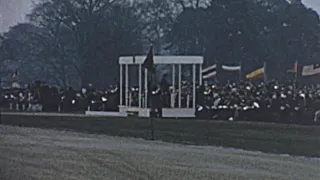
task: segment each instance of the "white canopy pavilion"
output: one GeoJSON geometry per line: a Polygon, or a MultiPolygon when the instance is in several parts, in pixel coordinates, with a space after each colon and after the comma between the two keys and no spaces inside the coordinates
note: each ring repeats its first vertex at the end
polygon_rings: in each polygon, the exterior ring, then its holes
{"type": "MultiPolygon", "coordinates": [[[[203,56],[154,56],[154,62],[156,65],[159,64],[171,65],[172,69],[172,81],[171,83],[173,88],[172,92],[178,92],[178,98],[177,107],[175,106],[175,102],[171,102],[171,108],[163,108],[163,117],[195,117],[196,101],[196,82],[198,77],[200,86],[202,83],[202,72],[203,56]],[[181,94],[182,86],[182,69],[183,65],[192,65],[192,107],[182,107],[182,92],[181,94]],[[178,87],[177,91],[175,90],[176,84],[176,65],[178,68],[178,87]],[[196,72],[198,67],[198,73],[196,72]]],[[[141,117],[149,117],[150,111],[148,107],[148,70],[142,68],[142,65],[146,57],[147,56],[128,56],[119,58],[120,72],[120,80],[119,84],[120,92],[120,100],[119,113],[125,116],[130,112],[136,112],[141,117]],[[132,106],[130,102],[131,96],[130,97],[129,83],[130,79],[129,74],[129,66],[138,66],[138,72],[139,94],[138,93],[139,102],[137,107],[132,106]],[[123,84],[125,87],[124,98],[123,96],[123,84]],[[142,78],[144,73],[144,84],[142,78]]],[[[171,100],[175,101],[175,98],[171,98],[171,100]]]]}

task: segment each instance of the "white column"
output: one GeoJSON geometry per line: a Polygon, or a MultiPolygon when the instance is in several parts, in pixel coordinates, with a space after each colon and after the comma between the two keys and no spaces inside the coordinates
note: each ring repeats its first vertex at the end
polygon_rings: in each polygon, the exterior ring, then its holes
{"type": "Polygon", "coordinates": [[[193,75],[192,73],[193,79],[193,93],[192,106],[193,104],[192,108],[195,109],[196,107],[196,64],[191,65],[193,66],[193,73],[192,71],[193,75]]]}
{"type": "Polygon", "coordinates": [[[178,85],[179,87],[178,94],[179,92],[178,96],[178,100],[179,98],[178,103],[178,107],[181,108],[181,94],[182,90],[181,85],[181,77],[182,79],[181,75],[182,71],[181,73],[182,69],[182,65],[180,63],[178,66],[178,77],[179,75],[178,80],[178,85]]]}
{"type": "Polygon", "coordinates": [[[187,108],[190,108],[190,95],[188,93],[186,100],[187,99],[186,101],[188,102],[186,102],[187,108]]]}
{"type": "Polygon", "coordinates": [[[173,86],[171,99],[172,103],[171,101],[171,107],[174,108],[175,106],[175,97],[176,93],[175,82],[175,73],[176,75],[175,68],[175,64],[172,64],[172,88],[173,86]]]}
{"type": "Polygon", "coordinates": [[[144,72],[145,75],[144,79],[145,83],[145,93],[144,104],[144,108],[147,108],[148,102],[148,72],[146,68],[145,70],[145,74],[144,72]]]}
{"type": "Polygon", "coordinates": [[[171,93],[170,96],[170,102],[171,108],[175,108],[175,103],[174,105],[175,101],[175,93],[171,93]]]}
{"type": "Polygon", "coordinates": [[[129,107],[133,106],[132,105],[132,94],[133,93],[129,92],[129,101],[128,99],[129,103],[129,107]]]}
{"type": "Polygon", "coordinates": [[[122,105],[123,99],[123,66],[124,65],[120,64],[120,79],[119,84],[120,82],[119,86],[120,90],[120,101],[119,105],[122,106],[123,104],[122,105]]]}
{"type": "Polygon", "coordinates": [[[126,64],[125,67],[125,105],[128,106],[129,100],[129,77],[128,73],[129,75],[128,68],[128,64],[126,64]]]}
{"type": "Polygon", "coordinates": [[[202,64],[199,64],[199,85],[202,85],[202,64]]]}
{"type": "Polygon", "coordinates": [[[139,64],[139,96],[138,94],[139,98],[138,96],[139,102],[139,108],[143,107],[142,106],[142,66],[143,65],[139,64]]]}

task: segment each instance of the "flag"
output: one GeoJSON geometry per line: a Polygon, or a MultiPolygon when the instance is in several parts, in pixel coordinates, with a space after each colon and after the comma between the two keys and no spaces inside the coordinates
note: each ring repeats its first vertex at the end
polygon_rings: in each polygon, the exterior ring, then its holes
{"type": "Polygon", "coordinates": [[[18,70],[16,69],[17,70],[13,73],[12,77],[13,81],[18,81],[19,77],[18,70]]]}
{"type": "Polygon", "coordinates": [[[291,69],[290,69],[286,72],[297,73],[298,62],[296,61],[291,69]]]}
{"type": "Polygon", "coordinates": [[[232,66],[222,65],[222,69],[228,71],[241,71],[241,66],[232,66]]]}
{"type": "Polygon", "coordinates": [[[265,69],[265,67],[260,67],[262,68],[257,69],[250,73],[246,75],[246,79],[253,79],[260,78],[264,77],[265,69]]]}
{"type": "Polygon", "coordinates": [[[202,76],[203,79],[208,79],[216,76],[216,71],[211,73],[210,73],[202,76]]]}
{"type": "Polygon", "coordinates": [[[153,46],[150,46],[150,49],[145,60],[142,65],[142,67],[146,69],[152,73],[155,73],[156,72],[156,68],[154,63],[153,50],[153,46]]]}
{"type": "Polygon", "coordinates": [[[215,77],[217,73],[216,68],[217,70],[217,65],[215,64],[213,65],[208,67],[204,69],[202,69],[202,79],[208,79],[212,77],[215,77]]]}
{"type": "Polygon", "coordinates": [[[225,75],[225,77],[229,80],[234,80],[235,75],[235,71],[238,75],[237,81],[241,81],[242,79],[242,70],[241,66],[242,62],[238,65],[222,65],[221,67],[223,71],[224,69],[224,72],[228,72],[225,75]],[[233,74],[230,74],[231,73],[233,74]]]}
{"type": "Polygon", "coordinates": [[[313,75],[320,74],[320,64],[314,64],[312,65],[307,65],[303,66],[302,71],[302,76],[308,76],[313,75]]]}
{"type": "Polygon", "coordinates": [[[13,73],[12,78],[12,88],[20,88],[20,86],[18,82],[19,80],[19,76],[17,68],[16,71],[13,73]]]}

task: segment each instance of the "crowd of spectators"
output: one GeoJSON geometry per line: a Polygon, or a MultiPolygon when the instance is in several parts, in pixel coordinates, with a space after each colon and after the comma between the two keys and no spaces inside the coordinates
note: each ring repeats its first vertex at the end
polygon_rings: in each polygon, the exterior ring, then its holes
{"type": "MultiPolygon", "coordinates": [[[[281,84],[275,81],[267,83],[262,82],[258,83],[245,82],[237,83],[230,83],[222,85],[204,83],[204,85],[197,87],[196,117],[203,119],[211,119],[237,121],[235,120],[248,121],[261,121],[291,123],[314,123],[318,118],[314,116],[320,108],[320,85],[297,85],[294,83],[281,84]]],[[[118,111],[119,99],[119,90],[117,86],[112,86],[105,90],[98,91],[91,86],[84,87],[79,90],[75,90],[71,87],[64,89],[60,89],[41,82],[37,82],[33,85],[25,88],[2,89],[2,93],[1,105],[3,109],[7,109],[13,111],[26,111],[67,112],[102,111],[118,111]]],[[[190,87],[187,82],[183,84],[182,97],[182,108],[187,107],[192,107],[191,101],[192,95],[190,87]]],[[[168,87],[168,92],[161,91],[163,95],[159,103],[164,107],[178,106],[172,103],[172,88],[168,87]]],[[[130,91],[129,105],[138,106],[138,88],[132,87],[130,91]]],[[[174,92],[175,99],[179,96],[174,92]]]]}
{"type": "Polygon", "coordinates": [[[203,86],[198,97],[198,117],[207,117],[215,119],[241,120],[252,121],[261,121],[293,123],[312,123],[318,119],[315,116],[316,112],[320,109],[320,85],[297,85],[294,83],[281,84],[275,81],[267,83],[262,82],[258,83],[244,82],[238,84],[234,83],[221,86],[217,85],[207,85],[203,86]]]}
{"type": "Polygon", "coordinates": [[[98,91],[90,85],[86,87],[81,88],[80,90],[76,90],[71,87],[60,89],[43,82],[37,82],[30,86],[23,88],[12,88],[2,89],[1,94],[1,107],[5,110],[15,111],[48,112],[83,112],[87,110],[98,111],[116,111],[117,109],[119,97],[117,96],[118,92],[118,88],[110,88],[104,91],[98,91]]]}

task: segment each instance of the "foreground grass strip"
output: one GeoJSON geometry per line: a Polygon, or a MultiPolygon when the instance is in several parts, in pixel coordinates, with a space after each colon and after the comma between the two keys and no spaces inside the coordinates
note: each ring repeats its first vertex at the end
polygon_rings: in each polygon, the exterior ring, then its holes
{"type": "MultiPolygon", "coordinates": [[[[227,147],[239,148],[249,150],[273,153],[282,153],[305,156],[320,157],[320,126],[305,126],[280,124],[262,123],[238,122],[214,121],[165,119],[155,120],[155,139],[170,142],[203,145],[213,145],[227,147]]],[[[48,116],[44,117],[40,116],[4,115],[2,117],[2,123],[9,125],[19,125],[29,127],[36,127],[43,128],[71,130],[83,132],[105,134],[115,136],[124,136],[150,139],[150,124],[148,119],[134,118],[135,117],[125,118],[103,117],[62,117],[48,116]]]]}

